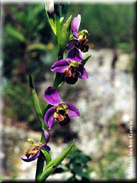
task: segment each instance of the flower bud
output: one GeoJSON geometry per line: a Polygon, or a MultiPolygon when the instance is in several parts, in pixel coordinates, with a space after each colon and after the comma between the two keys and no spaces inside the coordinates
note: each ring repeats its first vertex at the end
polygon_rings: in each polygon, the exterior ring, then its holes
{"type": "Polygon", "coordinates": [[[48,14],[53,14],[54,12],[54,1],[50,0],[52,1],[46,2],[46,6],[45,7],[48,14]]]}

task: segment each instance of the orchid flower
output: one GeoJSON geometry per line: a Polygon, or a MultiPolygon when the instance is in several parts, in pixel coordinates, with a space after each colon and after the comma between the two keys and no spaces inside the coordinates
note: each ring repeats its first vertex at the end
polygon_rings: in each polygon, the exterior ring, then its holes
{"type": "Polygon", "coordinates": [[[58,121],[61,126],[63,126],[69,123],[70,119],[70,117],[75,117],[80,116],[80,113],[76,107],[69,103],[65,102],[61,102],[61,100],[57,90],[53,87],[48,87],[45,91],[44,95],[45,99],[49,104],[53,105],[46,113],[44,117],[44,120],[46,124],[49,128],[50,131],[55,119],[58,121]]]}
{"type": "MultiPolygon", "coordinates": [[[[32,145],[32,148],[28,149],[25,154],[25,156],[28,158],[23,158],[21,157],[22,160],[28,162],[34,161],[40,154],[41,147],[45,147],[47,151],[50,151],[50,147],[48,146],[47,145],[48,141],[49,142],[50,135],[47,130],[46,131],[43,127],[42,129],[43,129],[46,142],[42,144],[41,142],[37,143],[36,143],[33,139],[29,138],[26,140],[32,143],[31,147],[32,145]]],[[[44,160],[44,156],[43,154],[43,158],[44,160]]]]}
{"type": "Polygon", "coordinates": [[[68,43],[66,48],[69,50],[74,46],[75,46],[81,50],[83,52],[87,52],[89,48],[87,41],[88,41],[87,39],[88,31],[85,29],[79,32],[79,30],[81,19],[81,15],[78,14],[78,16],[73,18],[72,22],[71,23],[71,28],[73,35],[73,39],[68,43]]]}
{"type": "Polygon", "coordinates": [[[68,58],[67,59],[63,59],[56,62],[52,65],[51,70],[51,71],[60,73],[64,73],[65,75],[65,79],[66,83],[71,84],[75,84],[77,82],[78,78],[83,79],[84,79],[88,78],[88,74],[86,70],[81,63],[82,59],[82,55],[80,51],[75,47],[73,49],[72,48],[68,54],[68,58]]]}

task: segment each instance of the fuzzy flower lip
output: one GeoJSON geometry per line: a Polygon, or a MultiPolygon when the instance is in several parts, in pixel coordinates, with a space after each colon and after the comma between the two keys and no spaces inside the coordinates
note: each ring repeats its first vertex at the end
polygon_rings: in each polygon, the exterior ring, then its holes
{"type": "Polygon", "coordinates": [[[28,141],[32,142],[32,148],[27,150],[25,154],[26,157],[27,155],[27,158],[23,158],[21,157],[22,160],[26,162],[30,162],[35,160],[40,154],[40,149],[41,147],[45,147],[48,151],[50,151],[50,147],[48,146],[47,145],[48,141],[49,142],[50,135],[47,130],[46,130],[43,128],[42,127],[43,130],[46,142],[42,144],[43,143],[35,143],[34,140],[33,140],[29,138],[28,141]]]}
{"type": "Polygon", "coordinates": [[[76,63],[77,61],[78,65],[77,72],[81,73],[77,76],[81,79],[85,79],[88,78],[88,74],[86,70],[81,63],[82,61],[82,55],[80,51],[76,48],[75,47],[71,49],[68,54],[68,58],[67,59],[63,59],[56,62],[52,65],[51,70],[51,71],[61,73],[65,73],[66,69],[68,69],[72,66],[75,67],[75,64],[72,63],[76,63]]]}
{"type": "Polygon", "coordinates": [[[66,125],[69,121],[69,117],[75,117],[80,116],[80,113],[76,107],[69,103],[62,103],[59,95],[56,89],[56,88],[49,86],[45,91],[45,92],[44,96],[46,101],[50,104],[54,106],[50,108],[46,113],[44,117],[44,120],[46,124],[49,128],[50,131],[55,119],[57,119],[59,122],[61,126],[63,126],[65,122],[66,125]]]}

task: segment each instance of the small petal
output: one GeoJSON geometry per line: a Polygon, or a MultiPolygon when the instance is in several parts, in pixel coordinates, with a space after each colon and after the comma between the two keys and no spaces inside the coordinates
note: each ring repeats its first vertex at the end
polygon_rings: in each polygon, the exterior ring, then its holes
{"type": "Polygon", "coordinates": [[[51,129],[51,128],[54,122],[54,114],[56,110],[55,107],[51,107],[46,113],[44,117],[44,120],[46,124],[49,128],[50,131],[51,129]]]}
{"type": "Polygon", "coordinates": [[[60,60],[54,63],[51,68],[51,71],[60,73],[64,73],[64,69],[65,71],[66,67],[67,69],[70,63],[66,60],[64,59],[65,60],[60,60]]]}
{"type": "Polygon", "coordinates": [[[54,105],[58,104],[62,101],[61,100],[59,96],[58,91],[57,92],[56,88],[52,87],[48,87],[45,91],[44,95],[45,99],[49,104],[54,105]]]}
{"type": "Polygon", "coordinates": [[[82,61],[82,55],[80,51],[75,47],[71,49],[68,54],[68,59],[73,60],[80,62],[82,61]]]}
{"type": "Polygon", "coordinates": [[[68,117],[69,115],[69,117],[73,117],[80,116],[80,113],[76,107],[71,104],[66,102],[67,107],[68,105],[69,111],[68,117]]]}
{"type": "Polygon", "coordinates": [[[30,156],[32,157],[27,158],[23,158],[21,157],[22,160],[28,162],[34,161],[39,155],[40,153],[40,149],[34,154],[30,156]]]}
{"type": "Polygon", "coordinates": [[[78,71],[82,74],[78,77],[82,79],[87,79],[88,78],[88,74],[86,70],[83,66],[82,64],[80,65],[79,66],[78,71]]]}
{"type": "Polygon", "coordinates": [[[50,138],[50,135],[46,129],[42,128],[42,130],[43,130],[46,141],[46,143],[48,143],[50,138]]]}
{"type": "Polygon", "coordinates": [[[78,14],[78,16],[74,18],[73,19],[71,23],[71,28],[72,32],[74,32],[78,33],[81,20],[81,15],[78,14]]]}

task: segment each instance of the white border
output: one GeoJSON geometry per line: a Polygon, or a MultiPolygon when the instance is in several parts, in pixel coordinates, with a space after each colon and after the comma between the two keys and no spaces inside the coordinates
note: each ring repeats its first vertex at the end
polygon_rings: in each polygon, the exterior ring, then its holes
{"type": "MultiPolygon", "coordinates": [[[[64,2],[79,3],[132,3],[137,1],[135,0],[84,0],[86,1],[82,0],[64,0],[58,1],[60,0],[54,0],[54,2],[64,2]]],[[[1,0],[1,2],[5,4],[6,3],[34,3],[45,2],[45,0],[1,0]]],[[[51,0],[47,0],[49,1],[51,0]]]]}
{"type": "MultiPolygon", "coordinates": [[[[2,83],[2,68],[3,64],[2,57],[2,19],[0,16],[0,154],[2,154],[2,103],[3,105],[2,98],[2,90],[3,92],[2,83]]],[[[3,177],[1,177],[2,175],[2,159],[0,156],[0,179],[3,177]]],[[[0,12],[2,16],[2,6],[0,6],[0,12]]]]}

